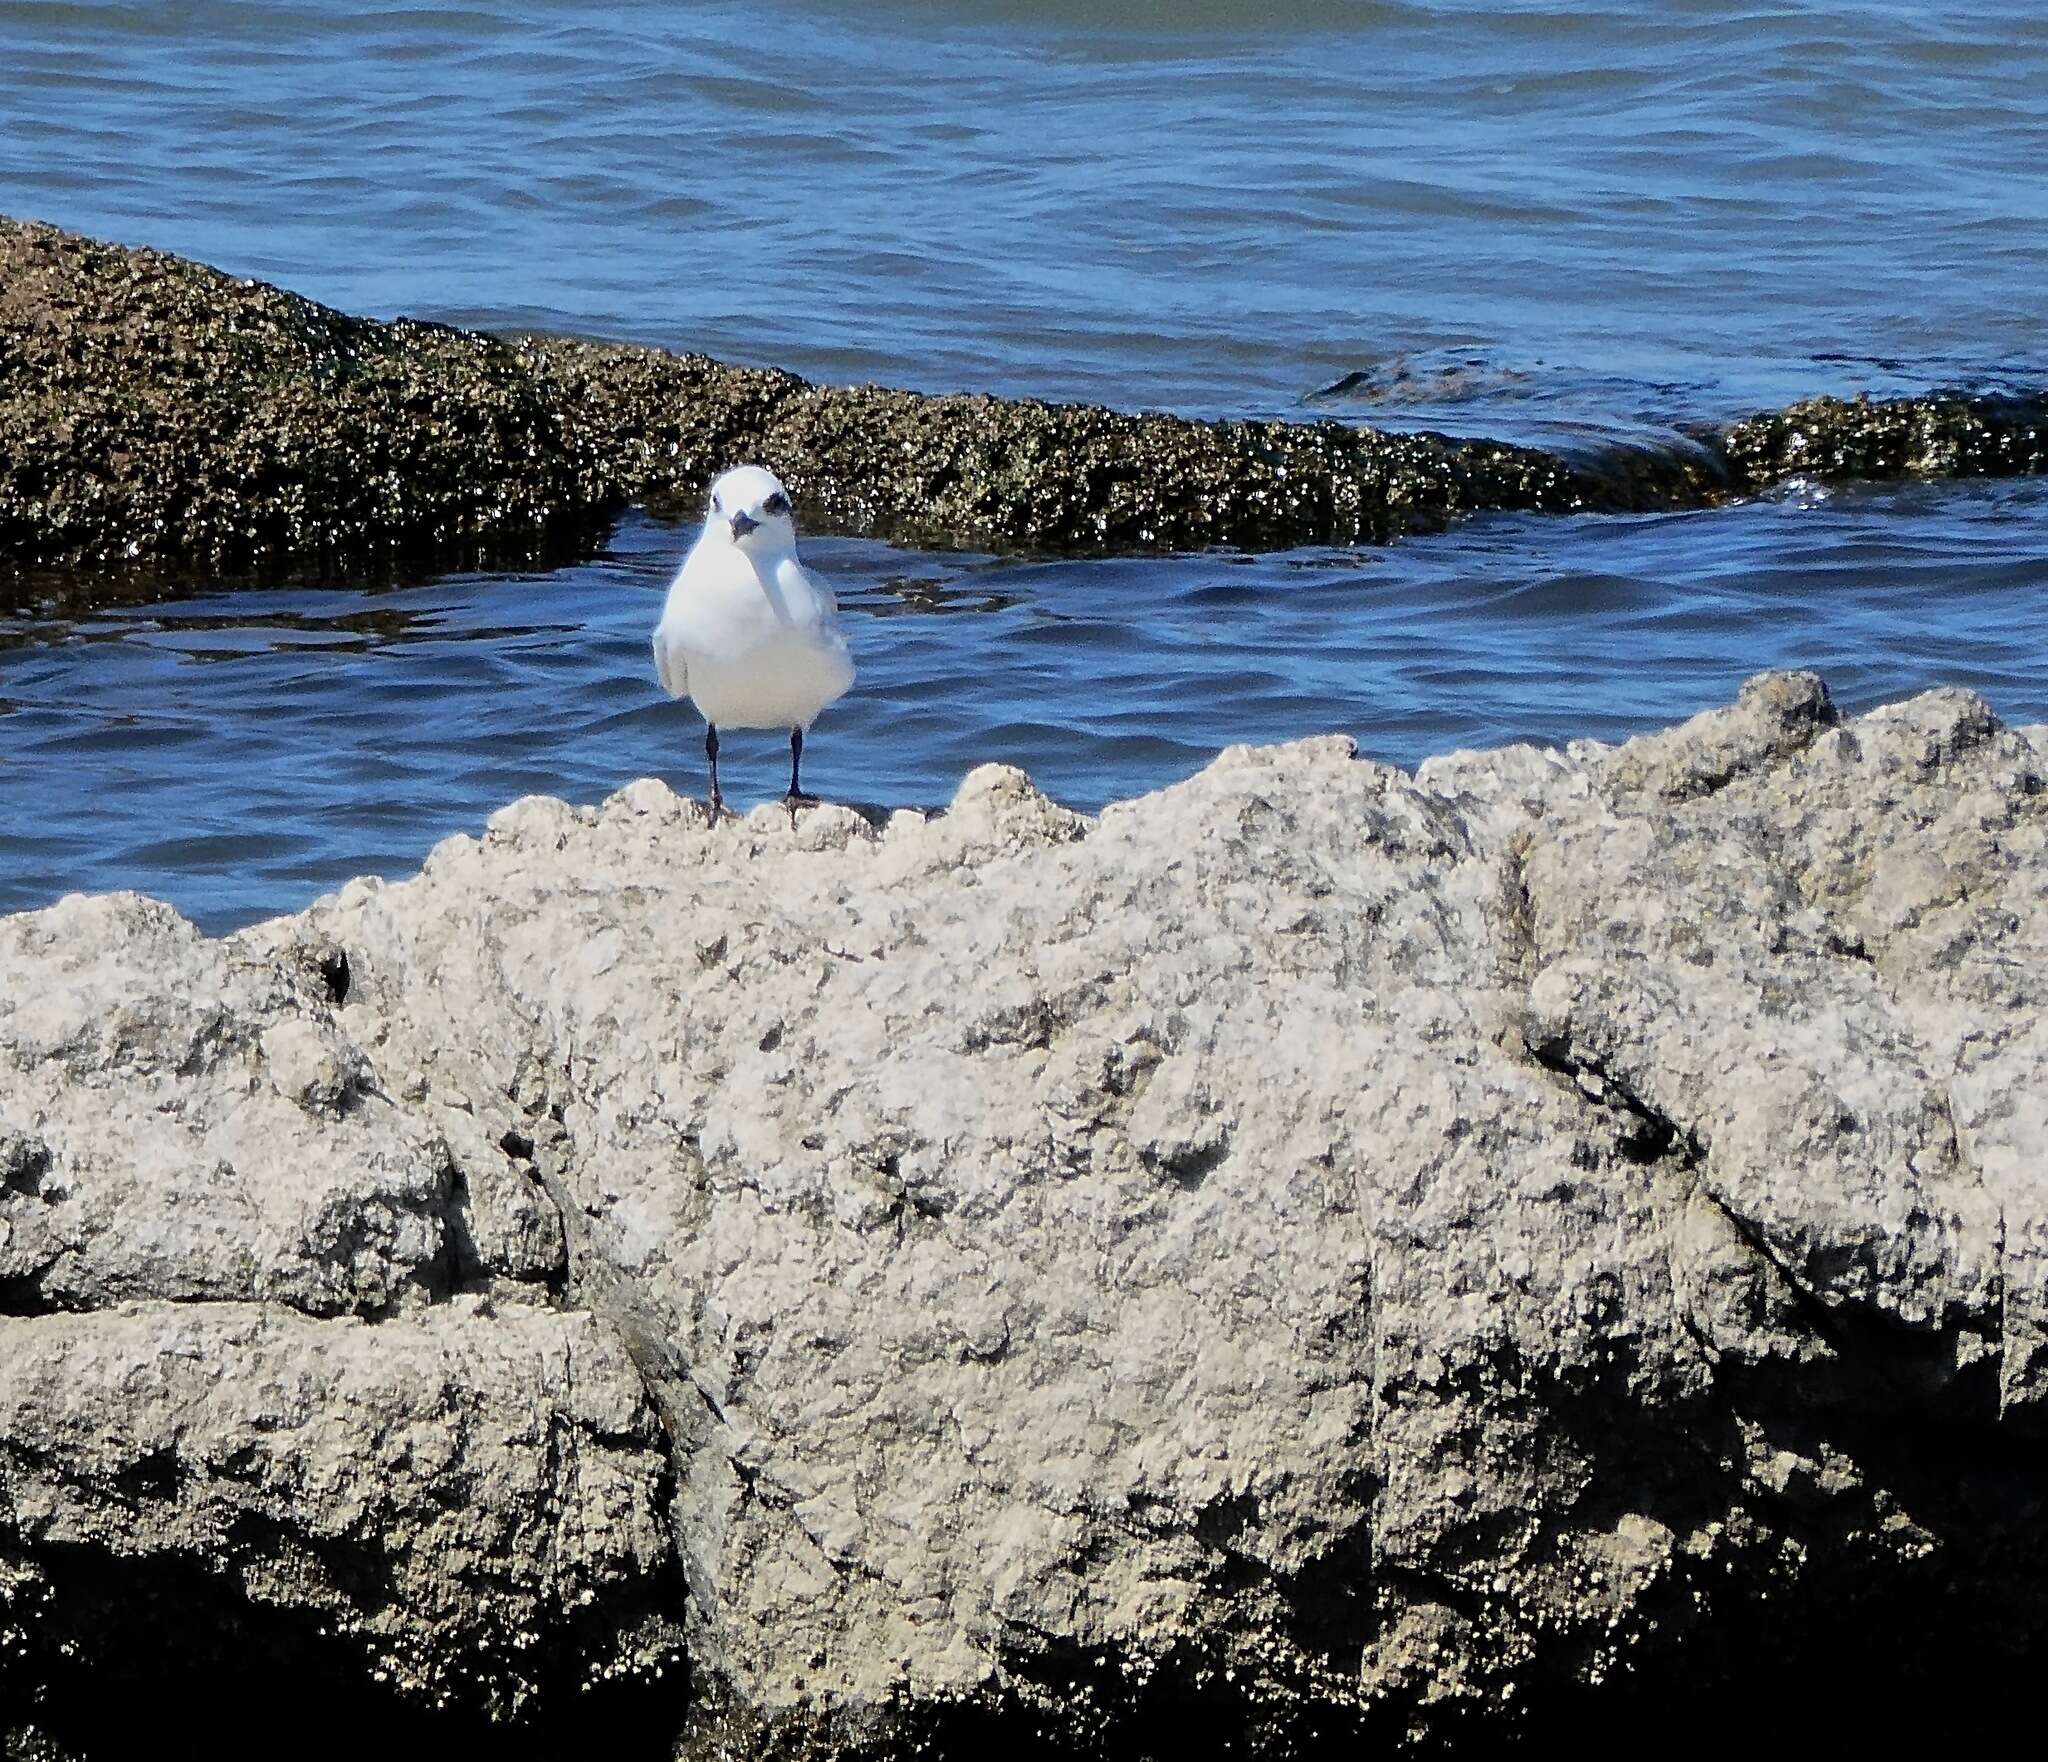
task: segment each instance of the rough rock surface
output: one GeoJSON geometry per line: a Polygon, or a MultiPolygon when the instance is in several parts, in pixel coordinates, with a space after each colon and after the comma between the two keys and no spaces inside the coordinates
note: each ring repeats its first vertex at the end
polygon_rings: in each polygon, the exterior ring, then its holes
{"type": "Polygon", "coordinates": [[[661,1668],[676,1656],[675,1576],[663,1523],[673,1470],[640,1380],[615,1333],[584,1314],[529,1302],[498,1308],[473,1274],[485,1244],[503,1288],[544,1294],[565,1272],[560,1217],[540,1196],[464,1176],[479,1149],[464,1120],[394,1100],[336,1016],[337,956],[314,949],[268,963],[204,938],[165,906],[122,894],[0,920],[0,1703],[67,1693],[71,1658],[105,1671],[132,1647],[161,1666],[185,1644],[247,1676],[303,1668],[314,1633],[353,1683],[395,1683],[425,1708],[454,1703],[515,1716],[540,1694],[661,1668]],[[195,1623],[184,1606],[219,1606],[195,1623]]]}
{"type": "Polygon", "coordinates": [[[307,912],[214,943],[132,896],[0,920],[0,1697],[59,1706],[67,1671],[146,1671],[119,1643],[125,1584],[179,1571],[195,1636],[283,1613],[282,1668],[384,1680],[402,1704],[540,1718],[594,1678],[652,1697],[681,1627],[691,1753],[818,1755],[1021,1733],[1130,1754],[1191,1735],[1269,1755],[1492,1739],[1652,1701],[1662,1718],[1712,1716],[1719,1694],[1789,1671],[1825,1700],[1842,1659],[1981,1708],[2048,1639],[2048,1032],[2048,754],[1964,692],[1937,692],[1844,722],[1811,675],[1761,675],[1733,706],[1624,746],[1448,755],[1406,776],[1331,738],[1227,752],[1189,782],[1082,820],[995,766],[972,772],[944,816],[761,811],[717,828],[659,783],[635,783],[597,810],[524,800],[396,886],[360,880],[307,912]]]}
{"type": "Polygon", "coordinates": [[[97,243],[46,225],[0,219],[0,564],[270,570],[576,546],[631,499],[696,501],[710,477],[743,457],[780,470],[817,520],[931,542],[1055,548],[1253,546],[1381,540],[1484,509],[1564,511],[1695,506],[1788,477],[2007,474],[2048,470],[2048,404],[2040,398],[1935,396],[1878,403],[1817,400],[1664,450],[1621,447],[1579,458],[1489,440],[1391,433],[1334,421],[1209,423],[1023,400],[811,385],[795,377],[645,348],[544,338],[501,339],[420,322],[374,323],[170,255],[97,243]]]}

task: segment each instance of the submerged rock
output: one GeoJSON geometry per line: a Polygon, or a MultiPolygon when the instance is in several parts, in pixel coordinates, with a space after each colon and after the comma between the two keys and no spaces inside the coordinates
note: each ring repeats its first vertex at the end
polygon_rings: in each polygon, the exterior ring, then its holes
{"type": "Polygon", "coordinates": [[[401,1711],[545,1721],[597,1682],[701,1754],[849,1755],[1010,1737],[1129,1755],[1194,1740],[1280,1755],[1590,1729],[1635,1710],[1728,1724],[1724,1690],[1856,1664],[1989,1707],[2048,1633],[2048,1185],[2047,755],[1966,693],[1938,692],[1845,722],[1811,675],[1767,675],[1728,708],[1623,746],[1448,755],[1407,776],[1332,738],[1228,752],[1186,783],[1081,819],[1000,766],[972,772],[943,816],[762,811],[715,829],[660,783],[637,782],[596,810],[523,800],[395,886],[360,880],[306,912],[212,943],[146,901],[75,899],[0,927],[0,1695],[15,1719],[183,1667],[210,1687],[247,1680],[246,1643],[280,1680],[378,1687],[401,1711]],[[177,1632],[135,1647],[132,1586],[179,1586],[177,1632]]]}
{"type": "Polygon", "coordinates": [[[941,543],[1060,549],[1291,545],[1385,540],[1484,510],[1639,510],[1703,504],[1786,477],[2034,472],[2048,464],[2042,400],[1955,397],[1804,405],[1666,450],[1623,446],[1572,457],[1490,440],[1392,433],[1347,423],[1207,422],[1027,400],[810,385],[796,377],[647,348],[549,338],[495,338],[428,323],[373,323],[170,255],[97,243],[46,225],[0,219],[0,563],[294,571],[578,547],[630,500],[697,502],[705,482],[738,459],[777,469],[815,516],[842,528],[941,543]]]}

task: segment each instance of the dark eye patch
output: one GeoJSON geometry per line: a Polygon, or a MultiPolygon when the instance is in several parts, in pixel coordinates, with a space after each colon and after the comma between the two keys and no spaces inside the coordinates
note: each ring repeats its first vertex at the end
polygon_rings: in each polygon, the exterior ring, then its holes
{"type": "Polygon", "coordinates": [[[769,497],[764,504],[765,511],[774,515],[787,515],[791,510],[791,504],[787,495],[781,492],[776,492],[769,497]]]}

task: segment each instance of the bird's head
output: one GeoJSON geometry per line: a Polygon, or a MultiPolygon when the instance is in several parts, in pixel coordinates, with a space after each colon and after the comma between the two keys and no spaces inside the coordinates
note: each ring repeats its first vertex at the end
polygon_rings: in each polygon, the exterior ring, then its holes
{"type": "Polygon", "coordinates": [[[725,472],[712,485],[706,531],[753,555],[766,556],[794,551],[796,540],[791,500],[782,482],[771,472],[759,466],[741,466],[725,472]]]}

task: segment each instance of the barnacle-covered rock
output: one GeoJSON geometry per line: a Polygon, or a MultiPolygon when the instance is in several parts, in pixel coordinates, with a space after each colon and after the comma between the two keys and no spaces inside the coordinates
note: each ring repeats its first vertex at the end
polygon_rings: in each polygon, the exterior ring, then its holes
{"type": "Polygon", "coordinates": [[[1790,476],[2010,473],[2044,468],[2041,400],[1947,396],[1880,403],[1818,401],[1666,448],[1622,446],[1573,452],[1340,423],[1214,422],[1015,399],[811,385],[791,375],[641,347],[540,337],[498,338],[428,323],[365,321],[171,255],[98,243],[42,224],[0,220],[0,563],[240,571],[565,554],[587,544],[629,500],[696,502],[707,480],[740,459],[776,468],[815,517],[843,528],[933,543],[1080,550],[1378,542],[1489,509],[1561,512],[1696,506],[1790,476]]]}

